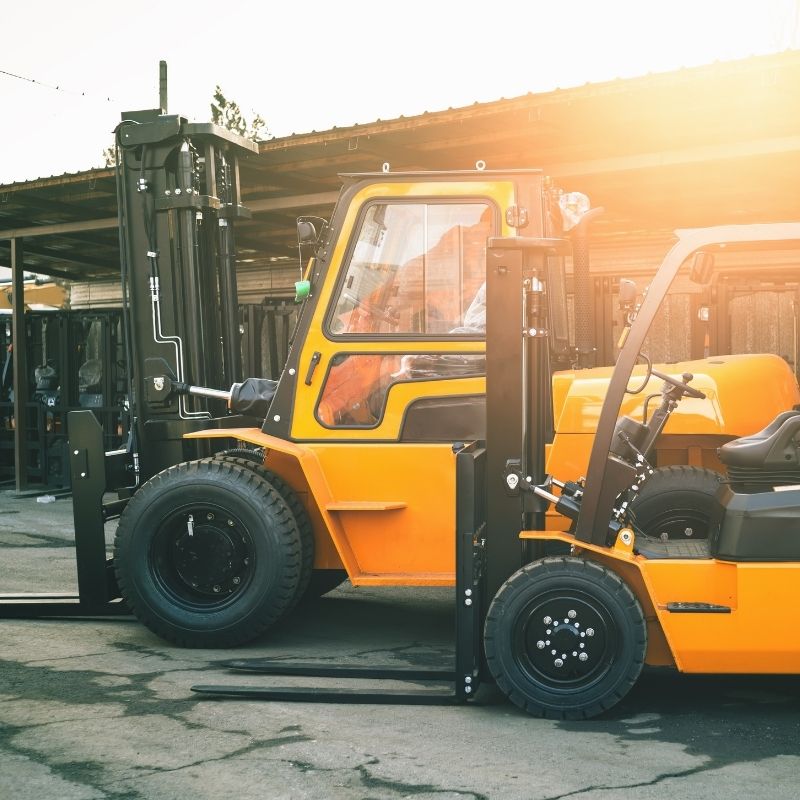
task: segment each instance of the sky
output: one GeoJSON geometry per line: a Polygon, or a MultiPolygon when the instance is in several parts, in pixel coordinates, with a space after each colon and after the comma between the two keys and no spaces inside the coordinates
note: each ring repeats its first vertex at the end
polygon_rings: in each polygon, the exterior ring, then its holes
{"type": "Polygon", "coordinates": [[[239,0],[181,2],[144,0],[115,4],[93,0],[32,0],[3,4],[3,46],[0,50],[0,185],[103,165],[102,151],[113,143],[113,129],[124,111],[158,106],[158,61],[168,61],[169,110],[200,122],[210,119],[209,107],[216,84],[249,115],[261,113],[271,135],[280,136],[412,115],[491,100],[780,51],[800,48],[800,0],[509,0],[496,4],[482,0],[404,0],[392,3],[375,0],[305,0],[301,3],[239,0]]]}

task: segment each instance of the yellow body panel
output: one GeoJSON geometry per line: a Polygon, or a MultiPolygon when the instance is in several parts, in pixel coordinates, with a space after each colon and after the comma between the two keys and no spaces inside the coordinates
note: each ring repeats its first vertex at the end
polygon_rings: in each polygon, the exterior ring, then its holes
{"type": "MultiPolygon", "coordinates": [[[[685,371],[695,375],[691,385],[707,394],[707,399],[684,398],[668,421],[657,449],[659,466],[674,463],[693,463],[722,470],[715,451],[724,441],[761,430],[780,413],[800,403],[800,391],[790,366],[780,357],[768,354],[723,356],[665,365],[655,365],[656,369],[679,378],[685,371]],[[673,446],[669,437],[709,437],[705,440],[699,439],[695,455],[688,441],[673,446]]],[[[571,480],[585,475],[597,422],[613,367],[555,373],[553,380],[553,399],[556,436],[548,451],[547,471],[563,480],[571,480]]],[[[627,395],[620,413],[641,421],[645,396],[658,392],[662,381],[652,376],[645,390],[637,395],[627,395]]],[[[638,388],[645,373],[642,366],[635,370],[630,386],[638,388]]]]}
{"type": "Polygon", "coordinates": [[[648,664],[664,664],[663,642],[667,643],[672,660],[680,671],[692,673],[749,673],[800,674],[800,650],[795,632],[800,626],[800,608],[796,602],[797,587],[800,583],[800,563],[737,563],[714,560],[647,559],[621,547],[605,548],[577,541],[572,535],[561,532],[524,531],[520,538],[536,540],[556,540],[571,543],[575,555],[595,560],[618,573],[640,599],[648,624],[648,664]],[[667,604],[676,602],[705,603],[730,607],[731,613],[675,613],[667,611],[667,604]]]}

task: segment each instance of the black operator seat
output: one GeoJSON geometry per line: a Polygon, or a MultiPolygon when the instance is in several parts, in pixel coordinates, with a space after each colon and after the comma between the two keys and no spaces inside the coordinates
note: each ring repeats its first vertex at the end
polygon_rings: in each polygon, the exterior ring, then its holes
{"type": "Polygon", "coordinates": [[[762,430],[749,436],[733,440],[720,447],[718,451],[720,460],[728,467],[758,468],[770,468],[774,469],[798,467],[800,463],[798,452],[800,448],[800,410],[792,409],[781,413],[768,425],[762,430]]]}

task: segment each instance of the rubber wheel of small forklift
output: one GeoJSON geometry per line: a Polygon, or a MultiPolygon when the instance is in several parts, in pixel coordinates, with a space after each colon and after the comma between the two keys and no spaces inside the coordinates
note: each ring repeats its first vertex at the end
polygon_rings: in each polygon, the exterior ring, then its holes
{"type": "Polygon", "coordinates": [[[302,558],[300,576],[296,595],[292,603],[292,608],[307,594],[312,576],[315,550],[313,529],[307,511],[293,489],[277,474],[263,466],[263,451],[245,451],[242,447],[217,454],[212,458],[236,464],[254,471],[270,484],[281,496],[289,508],[295,520],[300,536],[302,558]],[[259,452],[262,457],[257,461],[259,452]]]}
{"type": "Polygon", "coordinates": [[[115,541],[114,563],[121,594],[133,613],[156,634],[183,647],[231,647],[261,635],[289,609],[297,593],[301,570],[301,542],[295,518],[281,495],[257,472],[234,463],[209,459],[175,465],[151,478],[133,496],[121,516],[115,541]]]}
{"type": "Polygon", "coordinates": [[[640,604],[630,589],[614,572],[592,561],[569,557],[543,559],[526,565],[505,582],[492,600],[485,623],[484,642],[487,664],[498,686],[513,703],[532,715],[556,719],[582,719],[595,716],[609,709],[625,696],[637,679],[643,666],[647,640],[645,620],[640,604]]]}
{"type": "Polygon", "coordinates": [[[723,478],[720,474],[709,469],[683,465],[659,467],[644,482],[629,505],[632,522],[645,537],[656,540],[707,539],[709,534],[710,520],[717,507],[716,494],[723,478]]]}

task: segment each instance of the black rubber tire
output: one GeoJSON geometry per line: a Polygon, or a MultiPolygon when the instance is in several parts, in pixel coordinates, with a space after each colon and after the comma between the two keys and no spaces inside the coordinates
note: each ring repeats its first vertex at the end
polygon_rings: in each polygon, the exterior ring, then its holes
{"type": "Polygon", "coordinates": [[[214,458],[229,457],[245,459],[252,462],[263,465],[264,459],[264,452],[262,448],[235,447],[215,454],[214,458]]]}
{"type": "Polygon", "coordinates": [[[572,557],[535,560],[518,571],[505,582],[492,600],[485,623],[484,642],[487,664],[498,686],[512,702],[530,714],[555,719],[583,719],[595,716],[609,709],[625,696],[637,679],[643,666],[647,642],[645,619],[640,604],[630,589],[614,572],[592,561],[572,557]],[[584,652],[588,658],[584,661],[579,660],[584,652]]]}
{"type": "Polygon", "coordinates": [[[708,469],[683,465],[660,467],[644,481],[629,506],[632,522],[641,534],[648,538],[660,540],[665,533],[668,540],[689,539],[708,539],[710,519],[717,507],[716,494],[723,479],[720,474],[708,469]]]}
{"type": "MultiPolygon", "coordinates": [[[[268,482],[281,496],[286,503],[294,518],[300,535],[301,551],[301,571],[296,595],[289,610],[295,606],[307,592],[312,575],[315,553],[313,528],[308,513],[295,492],[280,476],[265,467],[261,461],[254,461],[255,456],[241,455],[242,449],[221,452],[213,457],[215,459],[238,464],[243,467],[254,471],[268,482]]],[[[259,451],[248,451],[255,454],[259,451]]]]}
{"type": "Polygon", "coordinates": [[[122,595],[132,612],[151,630],[168,641],[187,647],[228,647],[241,644],[262,634],[289,609],[297,593],[301,569],[300,535],[292,513],[280,494],[256,471],[221,460],[209,459],[178,464],[149,479],[133,496],[121,516],[115,540],[114,561],[117,581],[122,595]],[[190,530],[189,517],[198,516],[190,530]]]}

